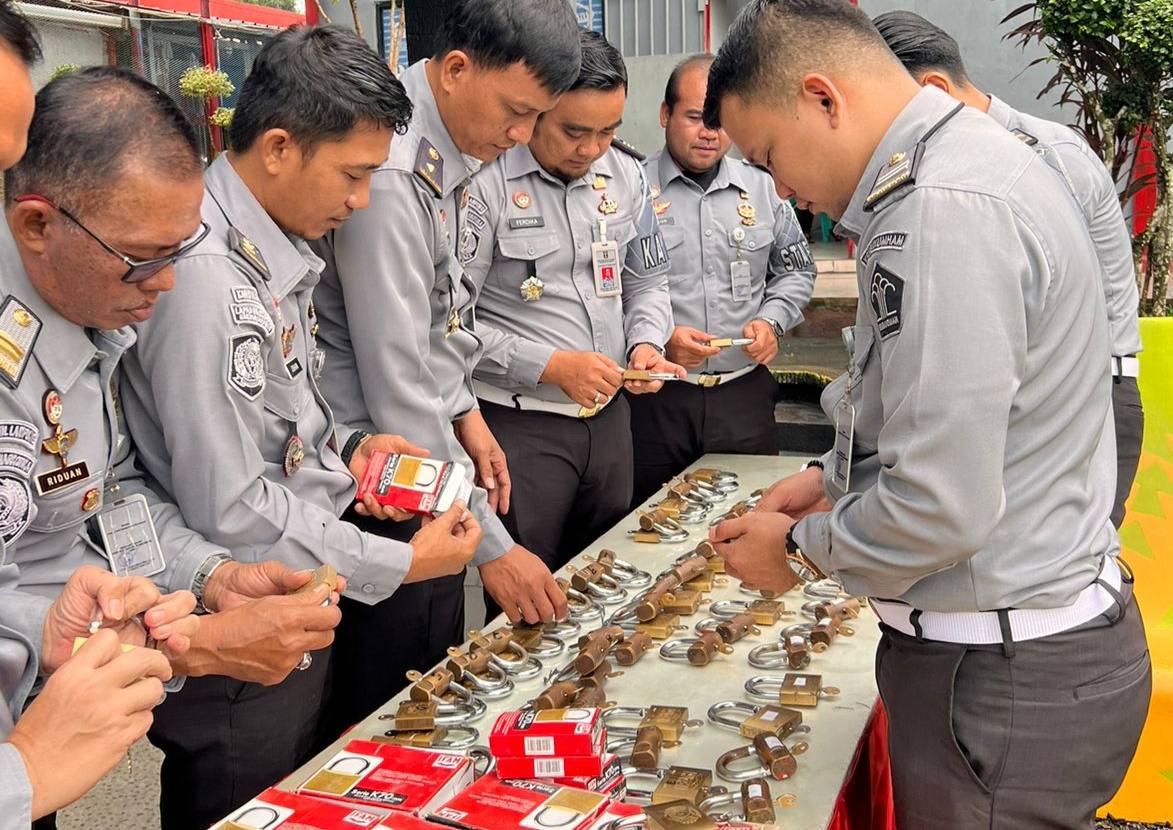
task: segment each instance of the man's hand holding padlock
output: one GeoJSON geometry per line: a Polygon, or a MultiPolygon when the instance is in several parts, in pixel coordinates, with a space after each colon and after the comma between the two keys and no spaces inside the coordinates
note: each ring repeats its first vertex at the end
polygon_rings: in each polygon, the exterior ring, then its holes
{"type": "Polygon", "coordinates": [[[479,571],[485,588],[506,615],[510,623],[525,622],[531,624],[565,618],[568,609],[566,597],[546,565],[540,558],[520,545],[514,545],[505,555],[480,566],[479,571]]]}
{"type": "Polygon", "coordinates": [[[782,479],[771,485],[754,508],[754,512],[775,513],[784,513],[797,520],[813,513],[830,511],[832,505],[825,492],[823,484],[823,469],[816,467],[811,467],[805,470],[782,479]]]}
{"type": "MultiPolygon", "coordinates": [[[[673,374],[679,379],[685,378],[686,372],[684,368],[668,360],[662,353],[652,346],[646,343],[640,343],[631,352],[628,368],[635,370],[645,370],[649,372],[673,374]]],[[[629,380],[624,383],[625,389],[634,394],[655,393],[663,387],[664,380],[653,380],[647,381],[629,380]]]]}
{"type": "Polygon", "coordinates": [[[412,562],[404,583],[412,583],[460,573],[471,560],[483,536],[482,528],[463,502],[457,500],[449,510],[438,516],[425,519],[422,528],[412,537],[411,544],[413,551],[412,562]]]}
{"type": "Polygon", "coordinates": [[[720,349],[709,344],[716,336],[695,328],[686,326],[676,326],[665,348],[668,359],[688,369],[698,368],[706,360],[720,353],[720,349]]]}
{"type": "Polygon", "coordinates": [[[724,558],[726,571],[746,585],[755,589],[783,593],[798,584],[800,580],[786,561],[786,535],[796,520],[783,513],[750,512],[742,516],[726,520],[711,529],[709,537],[719,555],[724,558]]]}
{"type": "Polygon", "coordinates": [[[41,673],[48,675],[57,670],[72,654],[76,638],[90,636],[91,626],[96,620],[103,628],[113,628],[122,644],[144,647],[149,637],[167,658],[177,658],[187,650],[199,627],[199,619],[192,615],[196,599],[188,590],[163,595],[154,583],[142,577],[119,577],[109,571],[91,566],[82,566],[73,573],[46,614],[41,642],[41,673]]]}

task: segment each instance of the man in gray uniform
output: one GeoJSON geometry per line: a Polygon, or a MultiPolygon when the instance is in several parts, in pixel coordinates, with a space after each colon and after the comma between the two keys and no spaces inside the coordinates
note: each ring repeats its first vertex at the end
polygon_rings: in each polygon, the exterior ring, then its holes
{"type": "Polygon", "coordinates": [[[1112,375],[1112,402],[1116,436],[1117,474],[1112,521],[1119,528],[1138,464],[1143,436],[1144,417],[1137,380],[1138,366],[1136,355],[1141,349],[1138,321],[1138,291],[1130,236],[1123,216],[1116,186],[1102,160],[1095,155],[1085,140],[1069,127],[1014,110],[1004,102],[974,86],[967,73],[955,38],[913,12],[897,11],[878,16],[873,21],[890,48],[920,84],[936,86],[958,100],[983,111],[1025,143],[1039,151],[1065,176],[1078,200],[1096,248],[1104,289],[1109,323],[1112,375]]]}
{"type": "MultiPolygon", "coordinates": [[[[537,114],[550,108],[579,71],[579,51],[574,13],[564,0],[462,0],[454,5],[439,35],[436,56],[409,67],[401,79],[413,104],[412,124],[371,179],[370,206],[315,247],[327,264],[314,297],[321,328],[318,341],[327,358],[321,388],[339,422],[363,432],[398,433],[439,459],[462,462],[479,483],[468,505],[485,535],[474,559],[486,588],[512,619],[548,620],[565,612],[565,600],[542,561],[513,541],[493,511],[508,509],[508,479],[503,456],[475,405],[469,376],[482,346],[474,328],[471,287],[455,255],[456,240],[466,230],[467,186],[471,174],[513,144],[528,142],[537,114]]],[[[393,600],[368,608],[348,602],[333,659],[335,683],[327,713],[343,728],[367,714],[401,688],[406,669],[425,669],[444,657],[446,648],[464,639],[462,574],[400,589],[393,600]]],[[[354,516],[362,528],[407,539],[417,525],[412,521],[393,526],[354,516]]]]}
{"type": "MultiPolygon", "coordinates": [[[[349,465],[339,455],[351,432],[336,425],[316,386],[324,366],[315,343],[315,313],[311,298],[322,264],[304,240],[319,237],[365,206],[370,175],[386,158],[393,131],[404,129],[412,111],[403,89],[377,54],[351,31],[325,26],[286,30],[265,44],[242,88],[230,131],[231,151],[216,160],[206,174],[202,217],[212,231],[199,250],[176,264],[177,288],[159,303],[152,321],[139,325],[137,344],[126,357],[123,406],[140,461],[193,529],[233,550],[240,561],[275,558],[297,569],[328,563],[348,579],[347,596],[368,604],[387,599],[401,584],[462,571],[479,541],[479,530],[461,503],[415,534],[411,544],[365,533],[339,517],[354,502],[356,481],[372,448],[418,454],[420,450],[393,436],[370,436],[355,445],[349,465]],[[203,390],[198,411],[192,409],[188,391],[203,390]]],[[[200,678],[159,710],[151,739],[168,752],[163,771],[163,823],[166,828],[203,828],[300,764],[312,752],[328,673],[326,654],[275,687],[218,677],[200,678]]],[[[363,510],[376,513],[382,509],[370,498],[363,510]]]]}
{"type": "Polygon", "coordinates": [[[472,181],[466,236],[461,239],[460,255],[478,293],[478,329],[486,349],[473,375],[482,413],[519,475],[505,522],[513,536],[555,569],[577,554],[628,511],[632,489],[632,441],[628,405],[620,387],[635,393],[656,392],[664,381],[624,381],[622,367],[683,376],[684,370],[662,356],[673,323],[666,279],[668,257],[656,225],[649,192],[638,160],[612,138],[622,119],[627,91],[626,69],[621,54],[599,34],[582,31],[582,70],[555,108],[539,117],[530,145],[513,147],[472,181]]]}
{"type": "MultiPolygon", "coordinates": [[[[195,133],[169,96],[131,72],[95,67],[56,80],[40,91],[25,158],[6,175],[7,223],[0,231],[0,282],[6,299],[0,309],[0,381],[11,390],[0,398],[6,511],[3,518],[4,560],[23,592],[54,598],[80,565],[95,565],[118,574],[152,578],[162,586],[193,590],[211,610],[183,655],[169,653],[177,675],[229,674],[244,679],[280,680],[309,652],[328,646],[338,615],[337,607],[321,607],[329,591],[284,597],[310,579],[274,562],[247,566],[226,561],[226,551],[183,526],[176,506],[158,501],[134,472],[134,457],[122,427],[118,390],[120,359],[136,338],[129,324],[149,318],[161,293],[174,286],[173,262],[203,240],[198,208],[204,191],[195,133]]],[[[147,616],[156,640],[182,632],[158,626],[147,616]]],[[[45,653],[45,664],[56,665],[63,656],[45,653]]]]}
{"type": "Polygon", "coordinates": [[[746,157],[770,168],[780,193],[839,218],[842,232],[858,241],[859,306],[847,376],[827,389],[823,403],[836,425],[836,445],[820,464],[774,485],[767,508],[719,525],[712,534],[734,575],[755,586],[785,591],[801,578],[831,574],[852,594],[869,596],[884,630],[877,656],[878,682],[888,714],[897,822],[902,827],[1092,827],[1095,810],[1112,796],[1125,775],[1145,719],[1152,676],[1143,628],[1110,518],[1115,460],[1107,364],[1108,327],[1096,254],[1075,197],[1043,159],[990,119],[933,88],[920,88],[893,56],[865,14],[844,0],[753,0],[735,22],[710,74],[706,121],[723,124],[746,157]],[[1073,752],[1070,735],[1079,733],[1091,751],[1073,752]]]}
{"type": "Polygon", "coordinates": [[[701,117],[712,55],[695,55],[679,63],[668,79],[659,118],[665,130],[665,147],[645,164],[662,235],[672,260],[669,281],[675,329],[667,345],[667,357],[690,370],[683,384],[668,384],[659,394],[631,400],[635,472],[634,504],[642,503],[669,479],[705,453],[776,454],[778,446],[774,408],[779,387],[767,367],[776,354],[780,337],[803,321],[803,311],[814,289],[815,265],[791,204],[778,198],[768,173],[725,156],[732,145],[724,131],[706,128],[701,117]],[[732,339],[750,340],[744,345],[714,345],[732,339]]]}

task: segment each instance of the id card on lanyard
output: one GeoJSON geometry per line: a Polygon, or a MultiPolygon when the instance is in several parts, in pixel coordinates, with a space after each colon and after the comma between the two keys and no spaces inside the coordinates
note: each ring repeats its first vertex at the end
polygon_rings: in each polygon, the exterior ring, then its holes
{"type": "MultiPolygon", "coordinates": [[[[856,413],[852,398],[853,389],[860,380],[860,368],[853,358],[849,366],[848,378],[841,398],[834,408],[835,439],[832,456],[831,483],[841,494],[846,494],[849,489],[856,413]]],[[[843,328],[843,338],[850,354],[854,352],[854,327],[843,328]]]]}
{"type": "Polygon", "coordinates": [[[591,245],[592,267],[597,297],[603,298],[620,295],[622,291],[621,267],[619,261],[618,242],[606,239],[606,219],[600,218],[598,222],[599,240],[591,245]]]}

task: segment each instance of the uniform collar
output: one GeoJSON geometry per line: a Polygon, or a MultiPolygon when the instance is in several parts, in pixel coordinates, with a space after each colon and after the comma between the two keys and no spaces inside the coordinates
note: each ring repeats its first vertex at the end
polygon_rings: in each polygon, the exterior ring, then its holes
{"type": "Polygon", "coordinates": [[[592,163],[587,172],[582,177],[565,182],[548,172],[539,164],[527,145],[516,145],[504,154],[504,172],[506,180],[515,180],[535,173],[569,190],[581,185],[593,185],[594,179],[599,176],[609,181],[615,177],[614,156],[617,151],[612,148],[592,163]]]}
{"type": "MultiPolygon", "coordinates": [[[[719,161],[719,168],[706,193],[719,191],[730,187],[734,187],[741,191],[745,191],[747,183],[742,173],[743,163],[732,161],[727,154],[719,161]]],[[[684,173],[665,145],[658,154],[658,167],[661,190],[665,188],[673,179],[678,178],[693,186],[697,186],[684,173]]]]}
{"type": "Polygon", "coordinates": [[[986,113],[1005,129],[1012,129],[1013,124],[1017,112],[1002,100],[993,95],[989,95],[990,105],[986,113]]]}
{"type": "Polygon", "coordinates": [[[63,393],[69,390],[98,354],[85,329],[60,315],[38,292],[27,275],[7,222],[0,223],[0,295],[12,294],[41,321],[42,327],[33,348],[33,355],[29,360],[36,360],[55,389],[63,393]]]}
{"type": "Polygon", "coordinates": [[[306,277],[307,268],[319,274],[322,262],[315,257],[317,267],[303,254],[304,244],[299,248],[296,241],[280,229],[260,204],[228,160],[227,154],[221,154],[204,173],[210,211],[222,212],[228,224],[242,233],[257,247],[269,273],[268,288],[276,298],[283,298],[306,277]]]}
{"type": "Polygon", "coordinates": [[[918,141],[959,103],[943,91],[927,85],[910,101],[891,124],[873,154],[836,229],[842,235],[858,238],[870,221],[864,206],[873,189],[880,171],[888,165],[894,153],[911,153],[918,141]]]}
{"type": "Polygon", "coordinates": [[[405,70],[400,79],[413,106],[412,120],[410,129],[435,147],[443,160],[443,177],[441,198],[445,198],[469,177],[475,174],[482,166],[481,162],[461,152],[454,142],[449,131],[440,115],[437,103],[425,70],[428,59],[415,62],[405,70]]]}

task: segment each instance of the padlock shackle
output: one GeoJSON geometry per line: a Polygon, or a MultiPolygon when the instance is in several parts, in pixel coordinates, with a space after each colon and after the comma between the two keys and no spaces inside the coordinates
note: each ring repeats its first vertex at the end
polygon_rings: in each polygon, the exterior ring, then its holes
{"type": "Polygon", "coordinates": [[[707,717],[710,723],[723,728],[739,732],[742,722],[755,714],[758,707],[743,701],[728,700],[715,703],[707,710],[707,717]],[[731,715],[744,715],[739,718],[731,717],[731,715]]]}

